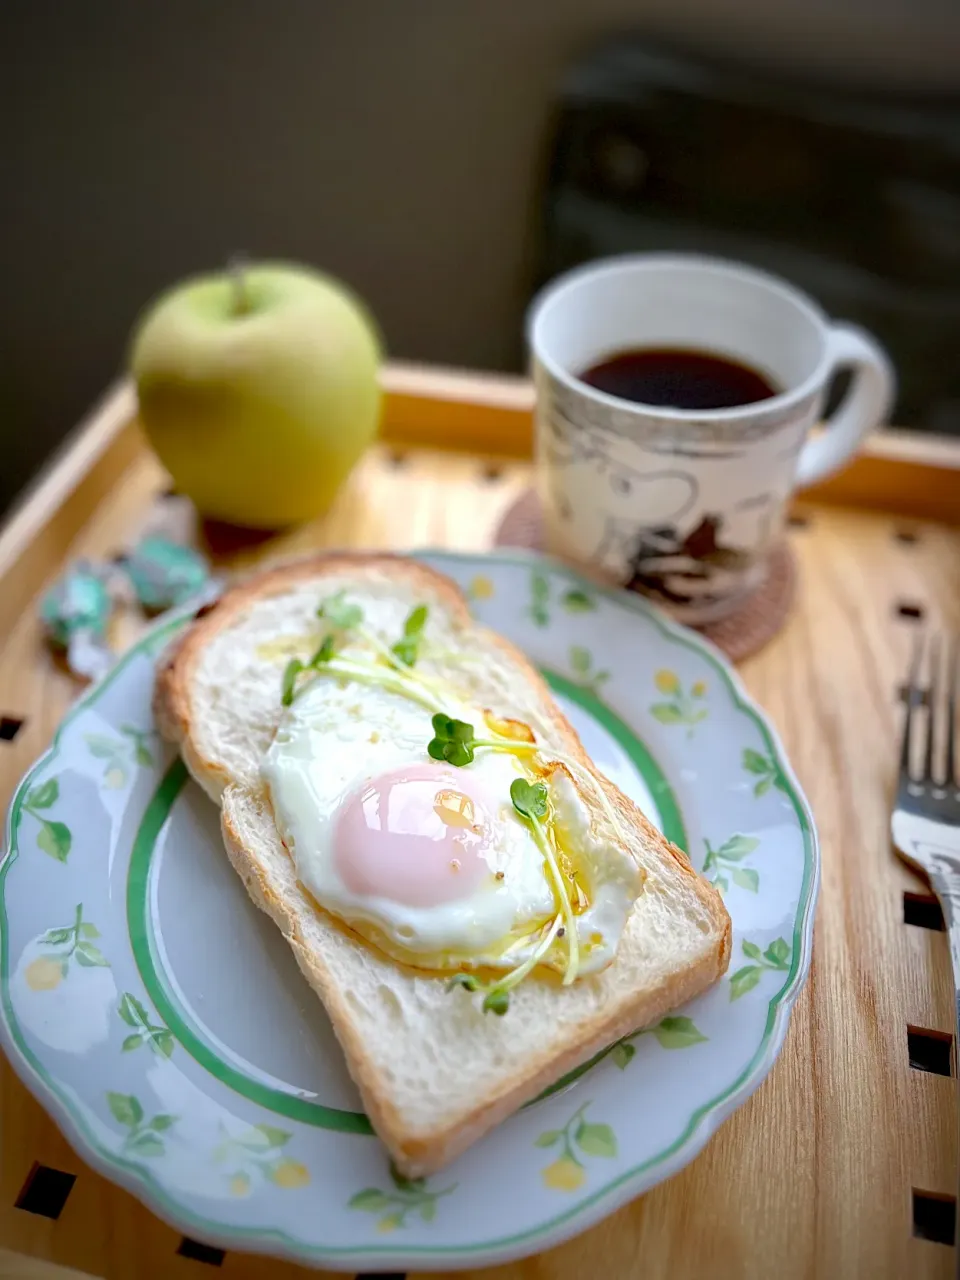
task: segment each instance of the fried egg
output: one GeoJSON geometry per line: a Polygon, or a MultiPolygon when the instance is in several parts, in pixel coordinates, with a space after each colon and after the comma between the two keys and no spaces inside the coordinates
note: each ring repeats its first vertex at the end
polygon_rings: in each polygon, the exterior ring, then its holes
{"type": "MultiPolygon", "coordinates": [[[[509,971],[531,954],[542,927],[553,920],[559,910],[545,860],[531,830],[512,805],[509,786],[518,777],[536,778],[528,759],[508,752],[479,748],[472,763],[460,768],[430,759],[426,747],[433,735],[430,712],[404,695],[381,687],[319,675],[287,707],[261,766],[280,835],[295,864],[298,878],[317,903],[393,958],[419,968],[445,970],[480,967],[509,971]]],[[[560,769],[548,776],[553,832],[567,868],[576,870],[580,974],[599,970],[612,960],[627,917],[643,883],[640,870],[630,855],[596,833],[588,811],[570,777],[560,769]]],[[[482,728],[484,712],[451,702],[450,714],[482,728]]],[[[567,948],[558,941],[543,962],[562,969],[567,948]]]]}

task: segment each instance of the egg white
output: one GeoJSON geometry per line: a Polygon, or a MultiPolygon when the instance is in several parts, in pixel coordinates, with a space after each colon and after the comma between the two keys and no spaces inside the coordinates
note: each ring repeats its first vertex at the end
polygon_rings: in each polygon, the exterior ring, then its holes
{"type": "MultiPolygon", "coordinates": [[[[428,763],[427,744],[433,735],[430,712],[405,696],[370,685],[319,675],[286,710],[261,766],[279,832],[293,859],[302,884],[322,907],[353,926],[370,925],[413,963],[428,968],[457,968],[472,964],[511,970],[529,954],[537,940],[516,940],[555,916],[558,909],[542,856],[526,823],[518,817],[509,798],[510,783],[524,772],[518,756],[481,748],[467,769],[489,795],[503,799],[492,816],[496,829],[484,855],[491,872],[490,880],[465,898],[428,907],[406,905],[378,896],[353,894],[338,874],[332,838],[343,801],[371,780],[401,766],[428,763]]],[[[586,878],[590,905],[578,918],[582,973],[598,970],[611,961],[627,916],[641,888],[641,875],[632,857],[595,836],[587,810],[568,777],[558,774],[550,781],[551,797],[565,847],[574,852],[586,878]]],[[[451,706],[450,713],[479,727],[484,724],[481,710],[451,706]]],[[[550,956],[560,966],[567,948],[558,941],[550,956]]]]}

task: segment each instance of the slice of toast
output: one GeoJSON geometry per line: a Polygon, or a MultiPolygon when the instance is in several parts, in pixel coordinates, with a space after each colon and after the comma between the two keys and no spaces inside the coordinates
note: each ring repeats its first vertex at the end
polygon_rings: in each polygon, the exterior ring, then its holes
{"type": "Polygon", "coordinates": [[[188,629],[158,670],[155,716],[162,734],[177,744],[190,773],[219,805],[227,854],[255,903],[272,917],[292,947],[302,971],[326,1007],[373,1126],[403,1174],[413,1177],[434,1172],[542,1089],[616,1039],[648,1024],[716,982],[728,966],[731,923],[717,890],[693,871],[686,856],[660,836],[630,800],[596,771],[540,676],[514,646],[472,620],[463,596],[451,581],[414,560],[379,554],[326,554],[266,571],[228,592],[188,629]],[[548,749],[574,757],[600,781],[620,820],[617,836],[591,789],[577,788],[594,817],[639,863],[646,877],[610,967],[565,986],[533,976],[514,989],[506,1017],[483,1013],[476,997],[447,989],[447,979],[397,965],[316,904],[299,885],[293,863],[276,829],[259,767],[281,717],[280,681],[291,652],[308,653],[317,633],[317,605],[339,589],[374,612],[388,642],[401,633],[404,618],[418,604],[428,605],[427,646],[416,668],[430,674],[455,673],[458,686],[494,713],[527,722],[548,749]]]}

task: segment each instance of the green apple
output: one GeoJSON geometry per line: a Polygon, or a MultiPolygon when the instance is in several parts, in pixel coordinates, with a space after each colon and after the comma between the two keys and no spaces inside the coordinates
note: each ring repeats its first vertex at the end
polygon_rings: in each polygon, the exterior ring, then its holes
{"type": "Polygon", "coordinates": [[[189,496],[203,515],[255,528],[276,529],[322,514],[377,430],[381,398],[378,379],[380,346],[374,326],[362,306],[340,283],[304,267],[263,263],[190,280],[160,297],[141,318],[133,337],[130,362],[138,393],[140,418],[153,447],[180,491],[189,496]]]}

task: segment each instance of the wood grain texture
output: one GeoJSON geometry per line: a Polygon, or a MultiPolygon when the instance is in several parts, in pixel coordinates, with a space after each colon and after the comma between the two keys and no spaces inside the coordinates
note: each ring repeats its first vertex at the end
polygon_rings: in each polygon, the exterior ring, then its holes
{"type": "MultiPolygon", "coordinates": [[[[576,1240],[536,1258],[469,1275],[499,1280],[573,1280],[595,1275],[734,1280],[845,1280],[849,1277],[943,1280],[952,1275],[953,1250],[911,1236],[911,1188],[952,1195],[955,1181],[955,1081],[910,1069],[906,1049],[907,1024],[950,1032],[952,987],[945,935],[902,923],[903,892],[924,887],[890,852],[888,828],[898,729],[896,696],[915,625],[895,614],[899,602],[922,605],[931,623],[960,631],[960,531],[913,521],[914,543],[895,539],[901,519],[808,503],[808,524],[790,531],[801,569],[800,595],[789,624],[772,644],[740,669],[752,693],[772,715],[814,808],[821,834],[824,868],[811,978],[798,1003],[783,1052],[769,1079],[686,1170],[576,1240]]],[[[216,527],[196,528],[188,503],[162,495],[168,479],[132,433],[129,456],[101,465],[120,468],[107,483],[88,472],[61,508],[36,524],[43,551],[33,551],[28,582],[13,560],[0,565],[0,594],[12,590],[0,646],[0,712],[27,720],[14,742],[0,745],[0,797],[5,803],[21,773],[44,747],[79,686],[43,648],[31,601],[40,584],[72,556],[113,554],[150,527],[196,537],[224,567],[239,568],[311,547],[335,546],[487,548],[501,513],[529,481],[529,464],[508,458],[492,466],[467,454],[381,447],[369,453],[326,518],[270,542],[241,540],[216,527]]],[[[209,1273],[175,1254],[180,1236],[82,1164],[4,1063],[0,1068],[0,1247],[14,1253],[111,1280],[166,1280],[209,1273]],[[13,1207],[35,1160],[79,1174],[61,1219],[53,1223],[13,1207]]],[[[286,1264],[229,1253],[220,1274],[256,1278],[317,1274],[286,1264]]],[[[123,645],[142,625],[133,614],[118,617],[114,640],[123,645]]]]}
{"type": "Polygon", "coordinates": [[[88,1273],[82,1273],[72,1268],[67,1269],[39,1259],[32,1259],[22,1254],[16,1254],[0,1247],[0,1280],[99,1280],[88,1273]]]}

